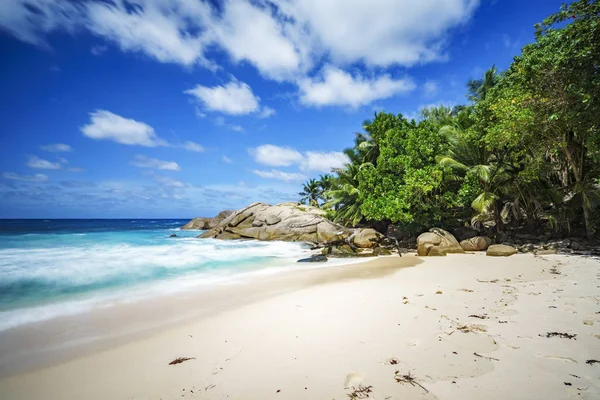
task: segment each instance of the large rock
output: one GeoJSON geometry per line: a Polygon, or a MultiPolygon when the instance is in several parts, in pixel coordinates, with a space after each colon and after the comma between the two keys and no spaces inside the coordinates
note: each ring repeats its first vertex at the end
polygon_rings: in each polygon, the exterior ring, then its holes
{"type": "Polygon", "coordinates": [[[463,241],[478,236],[478,231],[474,229],[465,227],[463,227],[455,230],[454,234],[456,238],[460,241],[463,241]]]}
{"type": "Polygon", "coordinates": [[[509,256],[513,255],[517,253],[517,249],[513,247],[508,245],[496,244],[497,245],[492,245],[488,247],[486,254],[486,256],[509,256]]]}
{"type": "Polygon", "coordinates": [[[461,241],[460,245],[464,251],[481,251],[485,250],[492,244],[492,240],[488,237],[484,236],[477,236],[472,238],[461,241]]]}
{"type": "Polygon", "coordinates": [[[464,251],[454,236],[445,230],[438,228],[431,228],[429,231],[422,234],[417,238],[417,254],[420,256],[427,256],[433,248],[440,248],[433,253],[437,255],[452,253],[464,253],[464,251]]]}
{"type": "Polygon", "coordinates": [[[385,237],[374,229],[370,228],[365,228],[367,229],[362,229],[356,232],[352,240],[353,240],[354,245],[360,248],[373,248],[377,246],[385,237]]]}
{"type": "Polygon", "coordinates": [[[202,217],[194,218],[180,229],[188,230],[192,229],[197,230],[206,230],[211,229],[215,227],[234,212],[233,210],[223,210],[216,216],[212,218],[202,217]]]}
{"type": "Polygon", "coordinates": [[[254,203],[233,213],[216,225],[199,236],[201,238],[234,239],[246,239],[294,241],[318,243],[322,244],[345,239],[352,233],[349,229],[325,219],[325,212],[319,208],[288,202],[272,206],[264,203],[254,203]]]}

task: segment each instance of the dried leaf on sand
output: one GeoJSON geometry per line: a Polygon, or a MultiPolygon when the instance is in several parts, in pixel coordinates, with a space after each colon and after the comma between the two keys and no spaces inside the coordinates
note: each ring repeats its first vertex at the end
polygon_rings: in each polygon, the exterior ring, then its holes
{"type": "Polygon", "coordinates": [[[170,362],[169,365],[174,365],[182,363],[189,360],[195,359],[195,357],[179,357],[170,362]]]}

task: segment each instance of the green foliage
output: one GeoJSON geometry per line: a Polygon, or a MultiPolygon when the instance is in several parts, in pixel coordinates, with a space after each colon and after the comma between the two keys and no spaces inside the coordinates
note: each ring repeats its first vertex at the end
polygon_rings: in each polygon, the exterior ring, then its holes
{"type": "Polygon", "coordinates": [[[363,132],[356,134],[354,146],[344,151],[351,161],[346,168],[336,171],[336,176],[322,176],[319,181],[311,180],[304,184],[303,201],[318,205],[320,201],[336,221],[352,226],[368,220],[388,221],[414,232],[436,225],[448,227],[453,222],[470,220],[474,225],[493,227],[497,230],[524,228],[537,232],[545,227],[567,234],[584,233],[591,237],[600,222],[600,2],[596,0],[576,0],[536,26],[535,42],[526,46],[506,71],[500,74],[493,66],[480,78],[467,83],[468,104],[451,108],[442,106],[422,109],[420,122],[406,120],[403,116],[380,112],[362,124],[363,132]]]}
{"type": "Polygon", "coordinates": [[[455,205],[454,196],[449,196],[443,191],[444,173],[445,168],[438,165],[434,158],[447,147],[443,136],[439,132],[439,126],[434,122],[426,120],[417,123],[408,121],[400,115],[380,114],[378,116],[386,121],[388,130],[377,134],[380,154],[375,165],[368,165],[359,172],[359,182],[361,209],[367,218],[375,220],[388,220],[401,225],[410,230],[417,230],[430,225],[439,223],[446,214],[448,209],[455,205]]]}

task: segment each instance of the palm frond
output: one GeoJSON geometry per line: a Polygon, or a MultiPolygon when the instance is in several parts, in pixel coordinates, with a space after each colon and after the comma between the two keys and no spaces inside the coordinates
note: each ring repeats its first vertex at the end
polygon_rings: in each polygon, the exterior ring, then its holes
{"type": "Polygon", "coordinates": [[[484,191],[474,200],[471,205],[473,209],[481,213],[489,213],[492,207],[498,199],[499,199],[497,195],[491,192],[484,191]]]}

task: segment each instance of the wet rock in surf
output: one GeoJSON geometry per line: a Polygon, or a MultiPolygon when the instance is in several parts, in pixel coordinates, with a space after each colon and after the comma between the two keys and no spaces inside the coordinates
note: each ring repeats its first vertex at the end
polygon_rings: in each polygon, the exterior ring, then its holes
{"type": "Polygon", "coordinates": [[[326,256],[322,255],[314,255],[310,257],[298,260],[297,262],[304,263],[310,262],[308,263],[317,262],[327,262],[328,260],[328,258],[326,256]]]}

